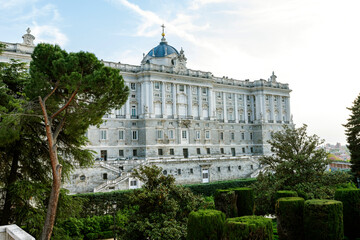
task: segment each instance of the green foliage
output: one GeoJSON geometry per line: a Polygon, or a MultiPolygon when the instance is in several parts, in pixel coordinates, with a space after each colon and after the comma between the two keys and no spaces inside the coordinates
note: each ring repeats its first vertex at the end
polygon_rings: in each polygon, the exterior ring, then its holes
{"type": "Polygon", "coordinates": [[[332,200],[325,200],[316,199],[305,201],[304,208],[304,229],[305,239],[331,240],[342,240],[344,236],[343,231],[343,205],[340,201],[332,200]]]}
{"type": "Polygon", "coordinates": [[[237,199],[237,208],[238,212],[237,216],[240,216],[253,215],[254,211],[254,193],[252,188],[233,188],[235,189],[231,189],[235,192],[237,199]]]}
{"type": "Polygon", "coordinates": [[[202,198],[194,195],[190,189],[175,185],[174,180],[172,176],[162,176],[162,169],[154,165],[152,166],[142,166],[132,176],[145,181],[142,189],[132,191],[129,196],[129,200],[133,206],[137,206],[137,210],[129,216],[129,222],[126,228],[124,239],[135,239],[184,239],[186,235],[187,219],[190,212],[198,209],[204,205],[202,198]]]}
{"type": "Polygon", "coordinates": [[[206,196],[213,196],[215,193],[217,189],[228,189],[233,188],[246,187],[256,182],[256,179],[252,178],[249,178],[245,179],[239,179],[227,181],[222,181],[210,183],[203,184],[199,184],[183,185],[186,187],[190,188],[194,194],[200,194],[206,196]]]}
{"type": "Polygon", "coordinates": [[[224,213],[220,211],[214,210],[200,210],[195,212],[191,212],[189,215],[187,227],[187,239],[190,240],[208,239],[209,240],[221,240],[223,232],[224,223],[226,218],[224,213]]]}
{"type": "Polygon", "coordinates": [[[238,212],[237,207],[237,198],[235,193],[236,192],[230,189],[226,190],[224,190],[218,189],[215,194],[214,197],[215,205],[215,209],[221,211],[225,213],[226,217],[236,217],[238,212]]]}
{"type": "Polygon", "coordinates": [[[298,195],[296,191],[284,190],[279,190],[281,191],[277,191],[275,195],[275,198],[276,202],[279,198],[290,197],[297,197],[298,195]]]}
{"type": "Polygon", "coordinates": [[[353,103],[353,106],[347,109],[351,111],[351,113],[348,119],[346,124],[344,126],[346,129],[347,141],[348,143],[347,148],[348,148],[350,152],[351,158],[350,162],[352,163],[351,167],[351,171],[354,173],[356,178],[360,178],[360,93],[353,103]]]}
{"type": "Polygon", "coordinates": [[[339,189],[337,190],[336,190],[334,199],[342,202],[343,204],[343,211],[344,229],[344,233],[347,237],[351,238],[360,237],[360,229],[358,225],[360,221],[360,189],[339,189]]]}
{"type": "Polygon", "coordinates": [[[273,240],[273,234],[272,223],[271,219],[269,219],[259,216],[241,216],[243,217],[231,218],[226,219],[224,226],[224,240],[255,240],[259,239],[266,240],[273,240]]]}
{"type": "Polygon", "coordinates": [[[307,126],[306,125],[295,129],[285,126],[283,131],[273,133],[273,138],[269,143],[274,154],[271,156],[265,156],[259,160],[266,168],[267,172],[259,174],[257,181],[253,186],[255,195],[256,214],[274,214],[275,195],[278,190],[289,190],[296,191],[300,197],[307,199],[320,198],[328,199],[333,198],[337,185],[349,182],[349,174],[342,172],[324,172],[328,163],[327,154],[323,149],[318,147],[323,143],[317,135],[307,136],[307,126]]]}
{"type": "Polygon", "coordinates": [[[303,218],[304,204],[305,200],[303,198],[295,197],[286,197],[277,199],[276,207],[277,227],[279,239],[284,240],[303,240],[303,218]]]}

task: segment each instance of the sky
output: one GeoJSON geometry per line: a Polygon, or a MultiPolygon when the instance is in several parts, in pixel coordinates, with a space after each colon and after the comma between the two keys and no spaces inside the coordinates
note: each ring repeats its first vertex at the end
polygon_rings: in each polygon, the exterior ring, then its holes
{"type": "Polygon", "coordinates": [[[360,66],[360,0],[184,0],[133,0],[56,0],[0,0],[0,41],[13,43],[22,41],[21,37],[29,26],[36,38],[35,43],[43,42],[56,43],[69,52],[83,51],[94,52],[99,59],[117,62],[139,65],[142,59],[143,53],[147,53],[161,41],[161,24],[166,25],[165,32],[168,43],[179,50],[183,47],[187,60],[187,67],[194,70],[209,71],[218,77],[227,76],[235,79],[252,81],[262,79],[268,79],[274,70],[279,82],[288,83],[291,89],[291,111],[297,128],[307,123],[309,134],[316,134],[328,143],[337,143],[346,144],[345,128],[341,125],[346,123],[350,113],[347,107],[351,107],[360,90],[359,72],[360,66]]]}

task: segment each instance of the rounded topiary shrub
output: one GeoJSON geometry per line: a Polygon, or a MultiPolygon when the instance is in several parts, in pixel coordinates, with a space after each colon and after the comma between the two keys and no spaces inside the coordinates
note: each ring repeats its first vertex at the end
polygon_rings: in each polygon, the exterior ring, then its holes
{"type": "Polygon", "coordinates": [[[338,189],[335,193],[335,200],[341,201],[343,204],[343,214],[344,228],[344,232],[345,236],[351,238],[360,237],[360,229],[359,225],[360,221],[360,189],[338,189]]]}
{"type": "Polygon", "coordinates": [[[287,197],[278,199],[275,208],[277,220],[277,229],[280,240],[299,240],[303,239],[303,217],[304,205],[305,199],[298,197],[287,197]]]}
{"type": "Polygon", "coordinates": [[[238,216],[240,216],[253,215],[254,209],[254,196],[253,189],[244,187],[245,188],[237,188],[231,189],[235,192],[237,199],[237,204],[238,216]]]}
{"type": "Polygon", "coordinates": [[[223,239],[226,240],[271,240],[273,239],[272,220],[259,216],[241,216],[243,217],[232,218],[228,218],[225,223],[224,228],[224,232],[223,239]]]}
{"type": "Polygon", "coordinates": [[[275,200],[276,202],[279,198],[290,197],[298,197],[298,195],[296,191],[284,190],[279,190],[281,191],[277,191],[275,195],[275,200]]]}
{"type": "Polygon", "coordinates": [[[305,239],[311,240],[315,239],[320,240],[343,240],[343,206],[342,202],[334,200],[326,200],[314,199],[305,201],[304,208],[304,231],[305,239]]]}
{"type": "Polygon", "coordinates": [[[194,211],[190,213],[188,218],[187,235],[187,239],[190,240],[208,239],[211,240],[220,240],[222,236],[224,224],[226,216],[223,212],[215,210],[200,210],[195,212],[194,211]]]}
{"type": "Polygon", "coordinates": [[[237,215],[237,200],[236,195],[234,191],[230,189],[224,190],[218,189],[214,195],[215,209],[224,212],[226,215],[226,217],[236,217],[237,215]]]}

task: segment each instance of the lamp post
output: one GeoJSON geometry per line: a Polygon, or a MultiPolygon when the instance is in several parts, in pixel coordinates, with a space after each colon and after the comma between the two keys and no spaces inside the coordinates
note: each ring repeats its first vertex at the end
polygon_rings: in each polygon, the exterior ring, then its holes
{"type": "Polygon", "coordinates": [[[116,230],[115,232],[116,228],[115,230],[116,226],[116,210],[117,204],[115,203],[112,204],[113,210],[113,223],[114,221],[113,225],[114,223],[113,228],[113,232],[114,240],[116,240],[116,230]]]}

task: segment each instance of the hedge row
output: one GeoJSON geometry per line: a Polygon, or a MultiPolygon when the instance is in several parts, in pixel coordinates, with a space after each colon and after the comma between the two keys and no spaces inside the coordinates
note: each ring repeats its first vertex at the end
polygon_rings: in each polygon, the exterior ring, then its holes
{"type": "Polygon", "coordinates": [[[200,194],[206,196],[210,196],[214,195],[217,189],[228,189],[233,188],[246,187],[256,182],[256,178],[247,178],[245,179],[241,179],[226,181],[222,181],[203,184],[199,184],[185,185],[184,186],[189,188],[193,191],[192,192],[196,194],[200,194]]]}
{"type": "MultiPolygon", "coordinates": [[[[105,215],[109,213],[109,206],[112,206],[114,202],[118,205],[116,210],[120,210],[131,203],[130,202],[128,197],[132,190],[119,190],[121,191],[116,191],[101,193],[90,193],[73,195],[74,198],[80,198],[85,201],[83,210],[81,214],[82,217],[93,216],[105,215]]],[[[223,189],[243,187],[253,184],[257,180],[252,178],[246,179],[240,179],[228,181],[223,181],[203,184],[199,184],[185,185],[183,186],[191,189],[193,193],[198,194],[205,196],[210,196],[214,195],[217,189],[223,189]]]]}

